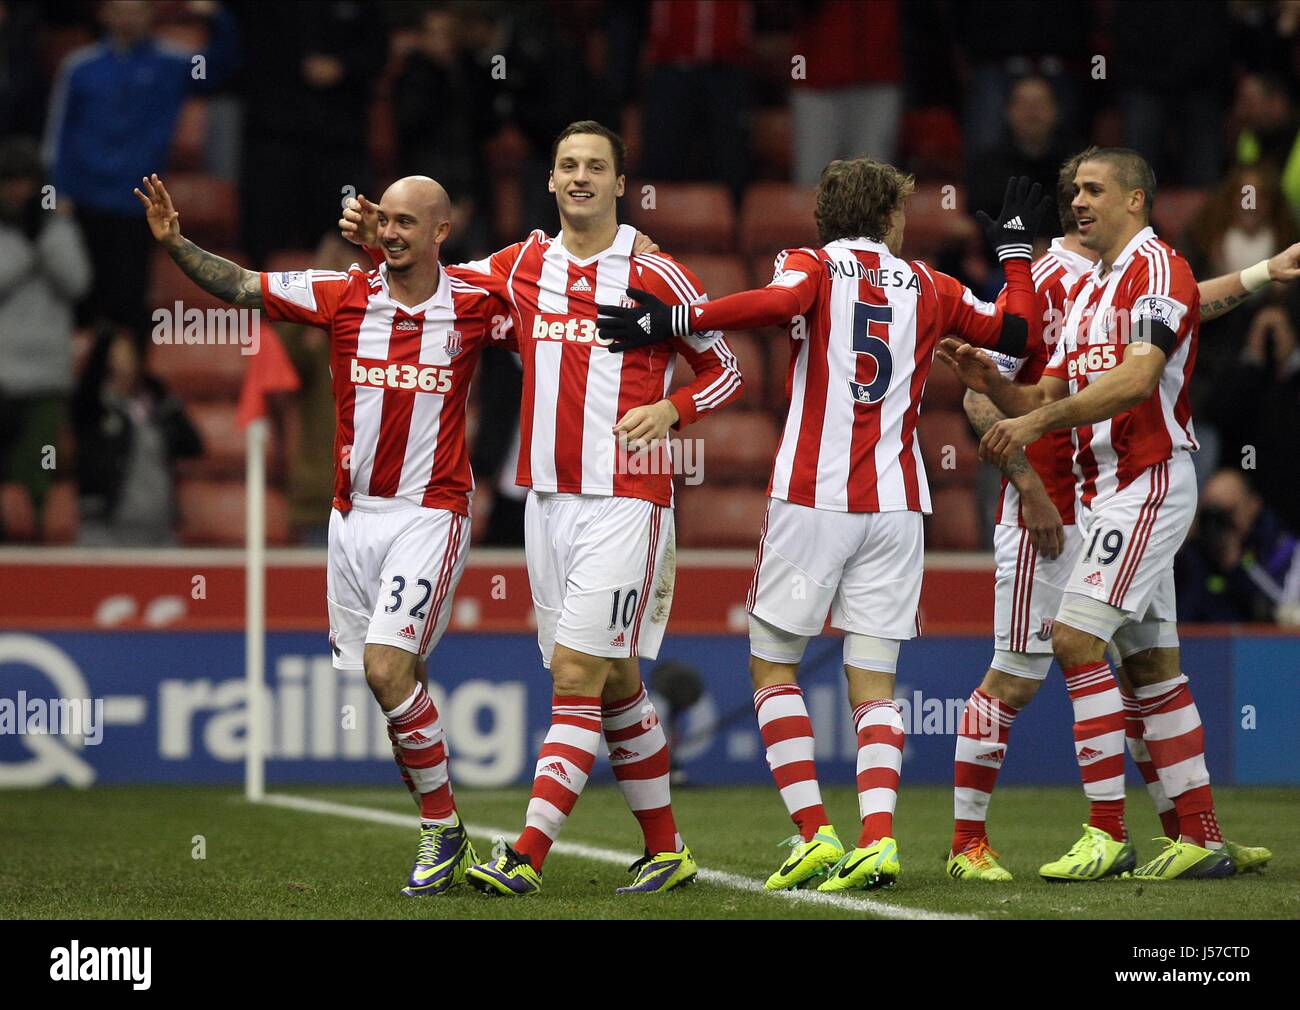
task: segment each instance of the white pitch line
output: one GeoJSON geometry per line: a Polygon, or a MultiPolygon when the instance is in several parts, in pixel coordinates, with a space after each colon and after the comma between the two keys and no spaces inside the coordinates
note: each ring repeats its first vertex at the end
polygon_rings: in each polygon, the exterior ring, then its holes
{"type": "MultiPolygon", "coordinates": [[[[885,903],[874,898],[842,896],[806,890],[766,891],[760,882],[734,873],[701,868],[698,877],[700,881],[736,890],[767,895],[779,899],[902,920],[975,920],[981,917],[968,914],[938,912],[885,903]]],[[[404,828],[419,827],[418,816],[285,794],[269,794],[264,797],[264,804],[305,812],[331,815],[404,828]]],[[[625,867],[641,857],[641,853],[632,853],[560,840],[551,847],[557,853],[625,867]]],[[[472,834],[493,837],[512,833],[504,829],[466,822],[465,826],[472,834]]]]}

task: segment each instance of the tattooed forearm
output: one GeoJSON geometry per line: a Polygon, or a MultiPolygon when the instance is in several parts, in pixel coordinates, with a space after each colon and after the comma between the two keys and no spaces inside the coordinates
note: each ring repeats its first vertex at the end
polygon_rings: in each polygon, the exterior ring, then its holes
{"type": "Polygon", "coordinates": [[[243,307],[261,307],[263,303],[259,275],[223,258],[202,249],[188,239],[183,239],[167,251],[183,272],[201,288],[226,302],[243,307]]]}
{"type": "Polygon", "coordinates": [[[1229,294],[1221,298],[1212,300],[1200,306],[1200,316],[1202,321],[1208,321],[1224,314],[1246,301],[1252,296],[1248,293],[1229,294]]]}
{"type": "MultiPolygon", "coordinates": [[[[1006,417],[986,395],[967,390],[963,402],[963,406],[968,419],[975,430],[977,437],[981,438],[992,425],[1006,417]]],[[[1014,483],[1020,478],[1036,473],[1028,461],[1023,449],[1017,449],[1005,463],[1000,465],[1002,472],[1014,483]]]]}

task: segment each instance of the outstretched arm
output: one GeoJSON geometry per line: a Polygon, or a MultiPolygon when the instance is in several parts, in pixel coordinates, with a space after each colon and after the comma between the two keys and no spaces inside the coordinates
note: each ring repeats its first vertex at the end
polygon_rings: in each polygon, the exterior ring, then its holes
{"type": "Polygon", "coordinates": [[[1200,299],[1200,318],[1204,322],[1221,316],[1247,301],[1253,293],[1271,282],[1286,283],[1300,278],[1300,243],[1296,243],[1271,258],[1239,272],[1224,275],[1199,283],[1198,287],[1200,299]]]}
{"type": "Polygon", "coordinates": [[[144,207],[151,232],[185,274],[199,287],[223,301],[242,307],[262,307],[263,299],[260,275],[203,249],[181,235],[178,214],[160,178],[154,174],[142,180],[144,192],[138,187],[133,191],[144,207]]]}

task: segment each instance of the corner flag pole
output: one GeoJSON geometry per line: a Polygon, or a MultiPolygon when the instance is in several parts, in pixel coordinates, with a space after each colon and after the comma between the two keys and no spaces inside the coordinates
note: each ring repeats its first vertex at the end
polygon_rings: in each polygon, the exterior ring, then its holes
{"type": "Polygon", "coordinates": [[[245,650],[248,725],[245,764],[245,797],[252,802],[259,802],[264,798],[267,713],[265,709],[265,571],[266,549],[266,483],[265,460],[269,421],[264,417],[258,417],[249,423],[246,430],[246,579],[245,650]]]}

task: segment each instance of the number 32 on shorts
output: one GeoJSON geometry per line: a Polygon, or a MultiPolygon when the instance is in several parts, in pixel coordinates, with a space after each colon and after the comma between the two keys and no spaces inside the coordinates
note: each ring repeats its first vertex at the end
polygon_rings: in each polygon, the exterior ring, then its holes
{"type": "Polygon", "coordinates": [[[1100,564],[1108,565],[1114,562],[1122,550],[1124,542],[1124,532],[1117,528],[1112,528],[1103,534],[1099,527],[1093,534],[1083,557],[1083,561],[1088,562],[1093,559],[1094,550],[1097,550],[1097,560],[1100,564]]]}
{"type": "MultiPolygon", "coordinates": [[[[395,613],[403,607],[403,595],[406,589],[407,581],[403,576],[396,575],[392,577],[392,584],[389,588],[390,602],[385,608],[385,613],[395,613]]],[[[409,610],[409,616],[422,620],[427,616],[424,609],[432,593],[432,585],[430,581],[425,579],[418,579],[416,585],[421,592],[416,601],[409,610]]]]}

